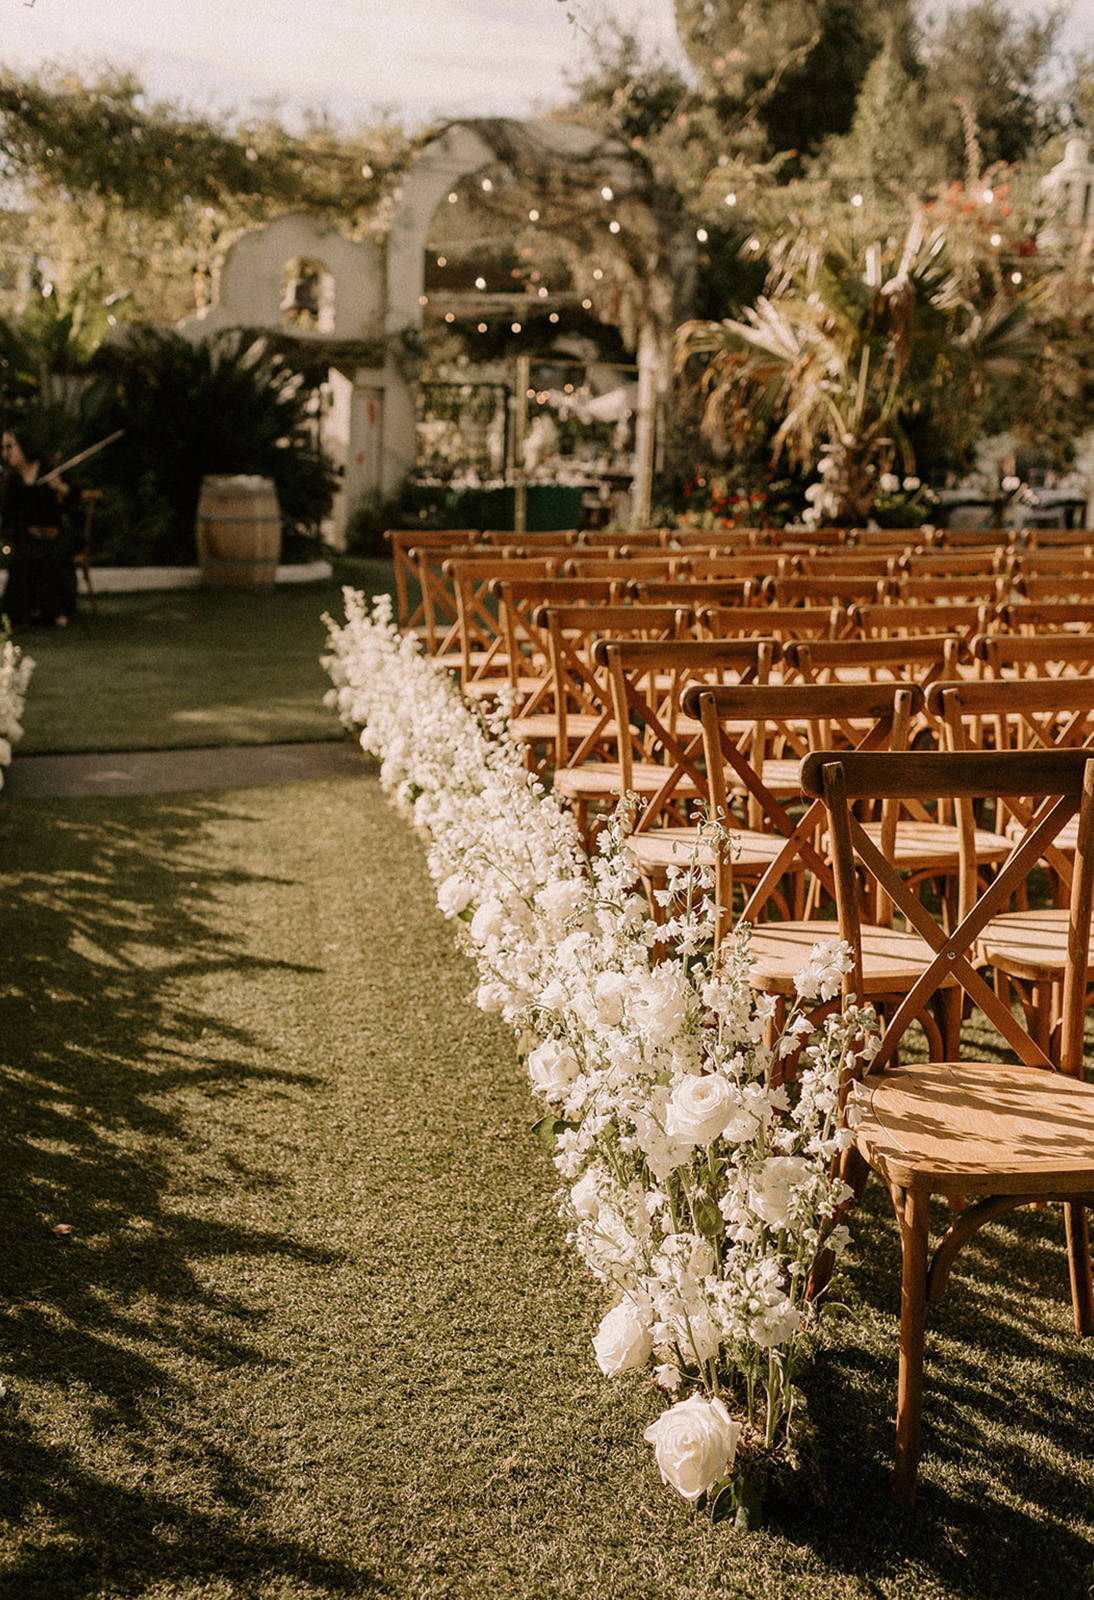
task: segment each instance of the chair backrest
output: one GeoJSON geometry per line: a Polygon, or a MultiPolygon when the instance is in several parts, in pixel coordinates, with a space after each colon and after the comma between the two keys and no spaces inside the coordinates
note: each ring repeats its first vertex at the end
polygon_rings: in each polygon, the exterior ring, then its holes
{"type": "Polygon", "coordinates": [[[594,551],[603,547],[637,549],[663,548],[668,544],[671,530],[660,528],[634,531],[617,529],[587,529],[581,534],[579,544],[594,551]]]}
{"type": "Polygon", "coordinates": [[[934,541],[935,547],[952,550],[964,549],[980,549],[1005,547],[1013,543],[1013,535],[1012,530],[998,528],[941,528],[935,530],[934,541]]]}
{"type": "Polygon", "coordinates": [[[810,577],[777,577],[768,582],[767,591],[770,601],[776,606],[831,604],[847,604],[859,601],[865,602],[882,600],[889,591],[890,579],[885,576],[843,576],[838,571],[825,575],[810,577]]]}
{"type": "Polygon", "coordinates": [[[905,574],[898,579],[893,593],[899,602],[905,604],[915,603],[966,602],[991,606],[1005,602],[1010,596],[1011,583],[1008,577],[988,574],[941,577],[916,577],[905,574]]]}
{"type": "MultiPolygon", "coordinates": [[[[890,576],[892,556],[886,551],[866,551],[851,549],[839,549],[822,553],[798,555],[795,559],[796,570],[802,577],[819,578],[833,577],[850,578],[866,578],[876,583],[890,576]]],[[[787,570],[785,576],[793,576],[792,572],[787,570]]]]}
{"type": "MultiPolygon", "coordinates": [[[[786,843],[760,877],[742,911],[742,921],[753,921],[777,891],[780,880],[791,871],[809,870],[834,895],[832,874],[816,843],[822,807],[817,802],[796,819],[764,779],[764,757],[773,737],[778,737],[795,757],[803,758],[813,746],[829,747],[839,738],[850,750],[887,748],[896,728],[901,742],[912,716],[922,709],[923,697],[919,686],[890,683],[841,685],[770,685],[712,689],[705,685],[688,686],[680,700],[685,713],[702,722],[711,816],[715,821],[732,817],[731,788],[746,794],[751,826],[785,838],[786,843]],[[742,721],[750,725],[743,735],[737,730],[742,721]]],[[[716,874],[717,932],[720,939],[732,921],[732,853],[723,850],[716,874]]]]}
{"type": "Polygon", "coordinates": [[[1068,574],[1058,573],[1054,575],[1036,574],[1019,574],[1015,580],[1020,593],[1032,602],[1059,601],[1094,601],[1094,576],[1083,574],[1068,574]]]}
{"type": "Polygon", "coordinates": [[[1038,602],[1021,599],[999,608],[999,620],[1007,630],[1017,633],[1058,633],[1066,631],[1085,633],[1094,630],[1094,601],[1051,601],[1038,602]]]}
{"type": "Polygon", "coordinates": [[[966,648],[964,640],[957,634],[929,634],[900,639],[799,640],[785,643],[783,657],[787,668],[809,683],[832,683],[857,680],[918,682],[922,688],[941,676],[953,676],[966,648]]]}
{"type": "Polygon", "coordinates": [[[689,578],[663,579],[634,578],[629,580],[629,589],[637,601],[648,604],[680,603],[697,607],[701,604],[742,603],[747,581],[738,579],[706,580],[693,580],[689,578]]]}
{"type": "Polygon", "coordinates": [[[975,602],[906,604],[894,601],[875,604],[856,603],[850,607],[849,618],[852,628],[865,636],[876,637],[909,637],[919,634],[958,634],[969,640],[977,633],[987,632],[993,615],[992,608],[975,602]]]}
{"type": "Polygon", "coordinates": [[[983,663],[990,676],[1061,677],[1089,674],[1094,668],[1094,635],[1072,633],[1019,635],[1000,633],[977,635],[969,645],[973,656],[983,663]]]}
{"type": "Polygon", "coordinates": [[[928,578],[977,576],[989,583],[1004,570],[1011,559],[1011,548],[1005,544],[994,548],[923,550],[907,553],[900,559],[900,566],[911,577],[928,578]]]}
{"type": "MultiPolygon", "coordinates": [[[[498,603],[499,624],[504,643],[504,656],[509,682],[516,688],[521,677],[538,674],[545,680],[550,674],[549,638],[546,630],[536,618],[545,606],[605,605],[622,603],[621,581],[544,578],[504,578],[492,580],[491,591],[498,603]]],[[[521,710],[523,716],[539,710],[548,690],[548,684],[544,681],[521,710]]]]}
{"type": "MultiPolygon", "coordinates": [[[[1005,909],[1035,863],[1077,811],[1080,816],[1070,906],[1059,1067],[1066,1073],[1082,1076],[1086,987],[1094,873],[1094,763],[1086,751],[843,754],[832,750],[811,752],[801,769],[802,792],[822,802],[828,811],[833,873],[842,935],[854,950],[854,964],[844,981],[845,994],[863,995],[857,866],[873,878],[935,953],[890,1020],[872,1070],[881,1070],[894,1061],[903,1033],[942,984],[954,979],[1027,1066],[1050,1068],[1055,1064],[975,969],[976,942],[991,919],[1005,909]],[[949,932],[939,925],[864,831],[853,811],[857,801],[878,798],[969,801],[1001,797],[1034,801],[1029,824],[993,880],[949,932]]],[[[970,821],[961,829],[962,851],[973,855],[971,805],[957,808],[970,821]]]]}
{"type": "Polygon", "coordinates": [[[783,640],[802,638],[836,638],[845,622],[845,612],[835,606],[771,607],[697,604],[697,618],[701,628],[715,638],[729,638],[737,636],[772,636],[783,640]]]}
{"type": "Polygon", "coordinates": [[[628,578],[668,579],[683,575],[689,570],[688,557],[683,554],[644,552],[637,556],[630,556],[621,548],[611,552],[599,551],[586,555],[579,551],[572,552],[564,568],[565,575],[580,578],[610,578],[621,574],[628,578]]]}

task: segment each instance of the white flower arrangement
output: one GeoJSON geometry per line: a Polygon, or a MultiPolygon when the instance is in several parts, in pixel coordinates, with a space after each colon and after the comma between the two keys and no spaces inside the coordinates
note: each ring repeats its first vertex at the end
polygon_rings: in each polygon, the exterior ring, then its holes
{"type": "Polygon", "coordinates": [[[563,1182],[558,1201],[573,1244],[611,1299],[593,1342],[597,1363],[610,1376],[647,1367],[676,1401],[647,1432],[663,1478],[690,1501],[735,1504],[734,1460],[788,1448],[796,1373],[815,1314],[805,1295],[809,1272],[822,1246],[840,1252],[849,1238],[838,1217],[848,1192],[834,1170],[851,1136],[840,1117],[840,1088],[855,1053],[873,1049],[872,1012],[848,1007],[814,1027],[805,1010],[836,996],[849,952],[831,941],[812,952],[780,1039],[764,1043],[776,1002],[750,989],[747,928],[713,952],[712,873],[693,867],[676,873],[663,895],[667,921],[654,923],[622,844],[622,821],[610,823],[592,860],[584,856],[571,815],[524,768],[499,719],[491,721],[462,701],[450,677],[393,628],[388,604],[345,591],[346,623],[329,620],[328,702],[381,763],[381,782],[426,838],[439,907],[456,925],[479,964],[478,1004],[513,1025],[542,1116],[537,1125],[563,1182]]]}
{"type": "Polygon", "coordinates": [[[34,667],[33,659],[26,655],[8,638],[0,647],[0,787],[3,783],[3,768],[11,763],[13,746],[23,735],[22,719],[29,680],[34,667]]]}

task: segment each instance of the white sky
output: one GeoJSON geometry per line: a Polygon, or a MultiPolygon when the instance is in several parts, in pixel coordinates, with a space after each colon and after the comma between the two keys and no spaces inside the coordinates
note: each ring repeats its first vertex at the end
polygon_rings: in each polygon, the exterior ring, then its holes
{"type": "MultiPolygon", "coordinates": [[[[350,123],[384,106],[412,124],[435,115],[524,114],[562,98],[564,72],[580,64],[586,52],[581,22],[602,10],[633,24],[672,57],[678,59],[671,0],[29,0],[0,0],[4,63],[22,71],[55,60],[80,67],[99,60],[136,70],[153,98],[176,98],[198,108],[243,110],[274,97],[287,113],[307,105],[321,108],[350,123]]],[[[1094,0],[1072,0],[1066,43],[1094,48],[1094,0]]],[[[1045,0],[1010,0],[1015,10],[1032,14],[1046,10],[1045,0]]]]}

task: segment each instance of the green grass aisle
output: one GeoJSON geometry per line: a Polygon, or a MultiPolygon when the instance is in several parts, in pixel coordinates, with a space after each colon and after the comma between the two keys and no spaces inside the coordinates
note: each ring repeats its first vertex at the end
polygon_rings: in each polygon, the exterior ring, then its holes
{"type": "Polygon", "coordinates": [[[321,703],[329,681],[317,662],[325,641],[321,612],[341,610],[341,584],[353,584],[369,594],[393,590],[392,563],[340,557],[333,580],[257,591],[179,591],[102,594],[93,613],[84,598],[76,620],[67,630],[20,630],[16,640],[35,661],[19,754],[245,745],[338,738],[341,727],[321,703]]]}
{"type": "Polygon", "coordinates": [[[305,1600],[382,1595],[408,1600],[672,1600],[1043,1595],[1078,1600],[1091,1580],[1091,1356],[1068,1337],[1058,1224],[1038,1214],[986,1232],[969,1255],[931,1341],[924,1504],[907,1522],[886,1508],[894,1375],[893,1236],[879,1204],[862,1218],[850,1310],[833,1313],[811,1387],[832,1503],[823,1511],[776,1507],[771,1529],[751,1536],[708,1527],[657,1482],[640,1430],[660,1406],[642,1380],[602,1381],[588,1346],[600,1299],[565,1246],[552,1204],[553,1171],[526,1129],[534,1114],[507,1033],[467,1005],[473,974],[433,906],[418,841],[365,779],[124,801],[12,803],[0,814],[0,858],[9,872],[0,918],[7,995],[0,1013],[0,1379],[0,1593],[4,1600],[305,1600]]]}

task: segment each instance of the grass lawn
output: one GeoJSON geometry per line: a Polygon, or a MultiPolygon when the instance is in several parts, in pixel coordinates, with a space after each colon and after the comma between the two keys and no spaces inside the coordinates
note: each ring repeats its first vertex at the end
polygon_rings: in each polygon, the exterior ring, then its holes
{"type": "Polygon", "coordinates": [[[1070,1337],[1060,1220],[1054,1212],[1020,1214],[984,1231],[965,1253],[930,1335],[921,1506],[899,1516],[886,1499],[895,1381],[895,1235],[878,1188],[856,1220],[857,1254],[808,1381],[827,1504],[775,1504],[765,1532],[712,1529],[659,1484],[640,1431],[661,1407],[645,1379],[602,1380],[589,1347],[601,1299],[560,1236],[549,1159],[527,1130],[535,1114],[505,1030],[468,1004],[474,973],[432,905],[420,845],[365,778],[136,800],[9,802],[0,814],[0,860],[10,876],[0,915],[8,988],[0,1016],[0,1189],[5,1227],[0,1276],[0,1595],[5,1600],[295,1600],[376,1596],[405,1600],[841,1600],[1090,1596],[1094,1570],[1094,1353],[1070,1337]]]}
{"type": "Polygon", "coordinates": [[[36,661],[18,754],[173,748],[291,742],[342,737],[340,724],[320,703],[329,681],[317,664],[325,636],[320,620],[323,611],[339,614],[343,582],[373,593],[392,590],[392,566],[385,561],[340,560],[333,581],[249,593],[184,591],[100,595],[94,614],[83,598],[78,619],[66,630],[28,630],[16,639],[36,661]]]}

